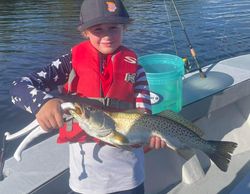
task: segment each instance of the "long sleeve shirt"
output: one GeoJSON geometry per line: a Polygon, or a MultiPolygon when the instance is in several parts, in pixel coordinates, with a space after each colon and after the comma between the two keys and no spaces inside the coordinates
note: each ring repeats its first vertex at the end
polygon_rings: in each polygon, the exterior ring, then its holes
{"type": "MultiPolygon", "coordinates": [[[[10,92],[12,103],[29,112],[35,114],[40,110],[41,106],[49,100],[56,97],[53,95],[53,91],[58,90],[60,91],[63,85],[68,81],[70,73],[72,69],[72,54],[70,53],[62,56],[48,65],[24,77],[19,78],[13,81],[12,86],[10,92]]],[[[151,113],[150,94],[145,72],[143,67],[139,66],[137,70],[134,87],[135,91],[135,96],[136,108],[140,109],[147,113],[151,113]]]]}

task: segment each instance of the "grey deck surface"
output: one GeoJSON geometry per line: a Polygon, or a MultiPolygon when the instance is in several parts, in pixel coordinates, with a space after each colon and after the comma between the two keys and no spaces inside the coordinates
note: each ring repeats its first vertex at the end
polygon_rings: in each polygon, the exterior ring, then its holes
{"type": "MultiPolygon", "coordinates": [[[[190,74],[185,78],[183,86],[184,107],[181,113],[191,120],[195,120],[205,116],[214,111],[230,104],[245,97],[250,95],[250,55],[245,55],[218,63],[214,65],[211,65],[204,69],[207,71],[207,78],[202,81],[197,73],[190,74]]],[[[59,174],[65,171],[68,167],[68,144],[56,144],[56,135],[30,148],[23,153],[23,160],[19,163],[12,158],[6,161],[4,171],[7,176],[4,181],[0,182],[0,193],[7,194],[24,194],[29,193],[41,185],[46,183],[59,174]]],[[[202,194],[207,193],[212,194],[218,191],[223,192],[236,187],[239,184],[232,184],[241,180],[246,176],[241,175],[241,171],[246,169],[249,170],[249,150],[233,156],[232,167],[228,173],[222,173],[215,168],[210,168],[206,175],[206,179],[198,181],[194,188],[183,184],[179,184],[168,193],[202,194]],[[208,181],[216,178],[217,181],[208,181]]]]}

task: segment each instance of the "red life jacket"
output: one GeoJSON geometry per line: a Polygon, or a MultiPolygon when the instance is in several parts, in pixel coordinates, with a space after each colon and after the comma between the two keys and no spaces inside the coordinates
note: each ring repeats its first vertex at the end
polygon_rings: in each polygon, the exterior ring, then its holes
{"type": "MultiPolygon", "coordinates": [[[[85,41],[73,47],[72,52],[72,67],[75,73],[75,76],[71,83],[65,83],[64,90],[77,95],[77,96],[91,98],[106,98],[115,99],[119,101],[128,103],[134,107],[135,105],[134,88],[134,84],[136,72],[138,67],[137,62],[137,57],[135,53],[127,48],[122,46],[116,51],[112,54],[108,55],[104,59],[103,55],[94,48],[89,41],[85,41]]],[[[66,123],[63,128],[59,129],[59,136],[57,141],[58,143],[73,142],[84,142],[88,137],[85,132],[81,129],[77,123],[72,123],[72,129],[68,130],[67,129],[66,123]]]]}

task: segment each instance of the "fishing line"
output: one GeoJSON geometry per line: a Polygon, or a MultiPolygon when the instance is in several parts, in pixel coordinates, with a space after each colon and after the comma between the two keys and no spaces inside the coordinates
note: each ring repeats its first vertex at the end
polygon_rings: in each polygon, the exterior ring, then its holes
{"type": "MultiPolygon", "coordinates": [[[[178,50],[176,44],[175,37],[173,31],[172,24],[171,26],[170,13],[170,8],[168,8],[168,6],[166,2],[166,0],[164,0],[164,4],[167,17],[168,21],[169,29],[170,27],[171,36],[173,43],[176,55],[178,56],[178,50]]],[[[185,69],[186,74],[188,71],[189,73],[189,71],[191,67],[191,66],[187,58],[188,57],[182,57],[184,63],[185,69]]],[[[188,53],[187,55],[186,50],[184,50],[185,54],[185,56],[188,56],[188,53]]]]}
{"type": "MultiPolygon", "coordinates": [[[[181,27],[185,35],[186,39],[188,43],[189,49],[190,47],[190,52],[192,56],[199,71],[200,76],[201,78],[205,78],[206,76],[204,72],[203,72],[196,56],[196,54],[195,50],[192,45],[188,35],[184,26],[181,18],[178,11],[175,3],[174,0],[171,0],[173,5],[179,21],[181,25],[181,27]]],[[[165,0],[164,1],[166,4],[165,0]]]]}
{"type": "Polygon", "coordinates": [[[172,26],[170,20],[169,10],[167,6],[166,0],[164,0],[164,4],[167,17],[168,21],[168,23],[170,30],[171,35],[174,47],[177,57],[178,55],[178,53],[176,44],[173,31],[172,28],[172,26]]]}

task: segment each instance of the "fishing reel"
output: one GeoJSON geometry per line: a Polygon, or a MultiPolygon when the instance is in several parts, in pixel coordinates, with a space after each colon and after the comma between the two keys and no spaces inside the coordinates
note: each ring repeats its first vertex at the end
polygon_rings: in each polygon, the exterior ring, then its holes
{"type": "Polygon", "coordinates": [[[182,59],[184,63],[184,65],[185,73],[189,73],[190,72],[192,68],[192,64],[190,62],[187,57],[183,57],[182,59]]]}

